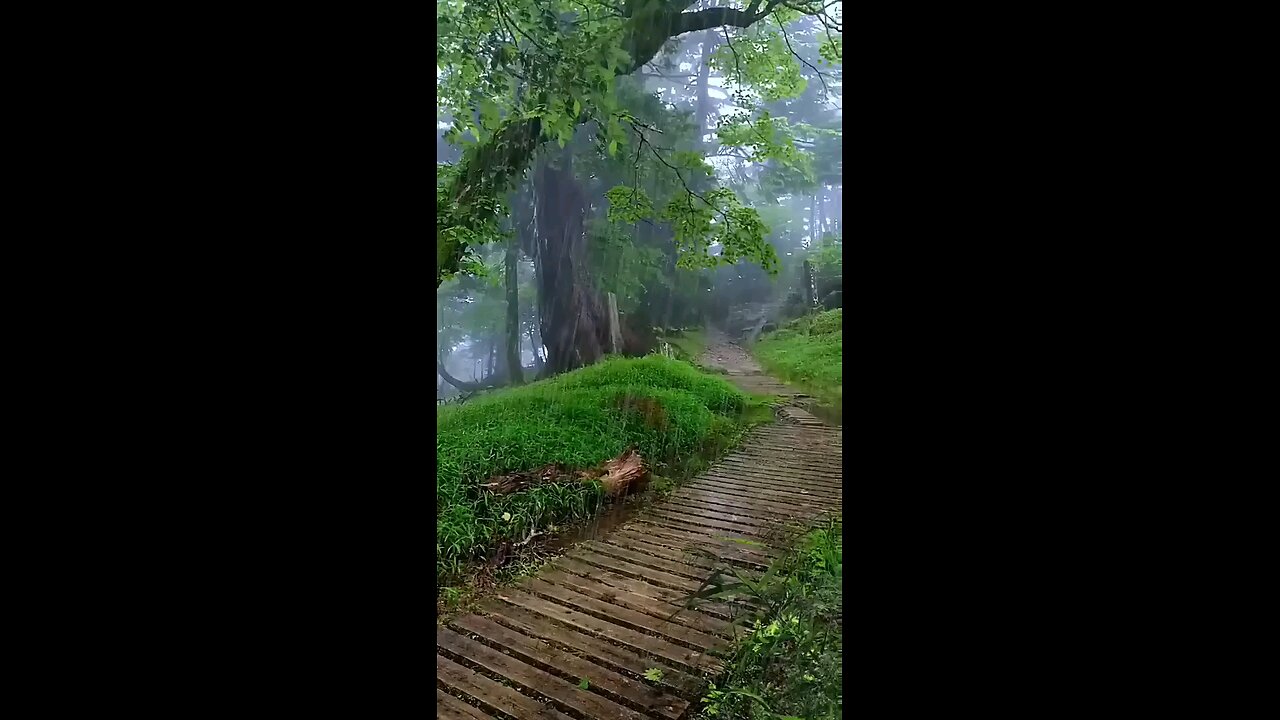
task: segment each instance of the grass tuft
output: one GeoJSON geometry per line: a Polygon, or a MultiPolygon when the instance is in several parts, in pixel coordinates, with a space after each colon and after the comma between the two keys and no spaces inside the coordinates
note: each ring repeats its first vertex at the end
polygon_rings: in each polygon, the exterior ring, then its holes
{"type": "Polygon", "coordinates": [[[842,525],[839,518],[829,518],[823,526],[806,535],[793,552],[778,561],[758,580],[735,572],[739,582],[722,583],[708,598],[731,594],[749,597],[763,610],[753,619],[749,633],[740,637],[731,652],[726,677],[710,685],[702,701],[702,720],[753,720],[757,718],[782,718],[833,719],[842,717],[842,525]]]}

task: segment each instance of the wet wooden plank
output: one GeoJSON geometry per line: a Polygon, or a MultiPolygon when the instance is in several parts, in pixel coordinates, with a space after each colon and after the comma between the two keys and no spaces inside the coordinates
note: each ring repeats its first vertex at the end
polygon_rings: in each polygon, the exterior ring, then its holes
{"type": "Polygon", "coordinates": [[[733,506],[737,505],[750,508],[754,511],[771,513],[772,517],[799,518],[805,517],[811,512],[800,506],[784,504],[721,493],[699,487],[686,486],[673,493],[672,498],[688,502],[705,502],[712,506],[733,506]]]}
{"type": "Polygon", "coordinates": [[[723,474],[727,474],[739,479],[754,479],[787,487],[803,488],[812,491],[832,492],[843,489],[843,483],[838,476],[834,479],[821,477],[811,473],[799,471],[794,472],[778,467],[749,466],[731,462],[724,462],[714,466],[712,470],[723,474]]]}
{"type": "Polygon", "coordinates": [[[776,513],[781,512],[790,514],[807,512],[818,505],[805,498],[779,497],[755,493],[750,490],[727,485],[714,476],[710,475],[697,479],[681,487],[674,495],[685,498],[693,497],[704,498],[712,502],[731,505],[742,504],[776,513]],[[747,496],[739,493],[752,493],[747,496]]]}
{"type": "Polygon", "coordinates": [[[436,687],[437,699],[436,714],[437,718],[444,718],[448,720],[495,720],[491,716],[484,713],[478,709],[436,687]]]}
{"type": "MultiPolygon", "coordinates": [[[[719,547],[741,550],[745,543],[740,542],[740,539],[748,539],[754,542],[761,542],[758,538],[724,532],[712,531],[708,528],[690,525],[676,521],[667,520],[641,515],[623,529],[644,535],[676,537],[698,543],[697,547],[705,547],[709,550],[719,547]]],[[[770,554],[768,550],[753,550],[759,554],[770,554]]]]}
{"type": "Polygon", "coordinates": [[[597,599],[565,587],[535,577],[521,583],[521,587],[532,593],[549,598],[617,625],[627,627],[638,632],[660,636],[698,651],[705,652],[725,649],[729,646],[724,638],[699,631],[674,622],[668,621],[609,602],[597,599]]]}
{"type": "Polygon", "coordinates": [[[646,551],[658,554],[662,548],[671,553],[677,554],[686,562],[696,561],[709,572],[713,568],[728,565],[740,566],[747,568],[766,568],[770,562],[770,558],[753,553],[745,552],[739,547],[731,547],[724,543],[702,543],[674,538],[655,533],[643,534],[628,530],[612,533],[607,541],[634,547],[643,546],[646,551]]]}
{"type": "Polygon", "coordinates": [[[839,474],[827,475],[819,471],[791,467],[780,463],[762,464],[727,459],[715,465],[717,469],[745,477],[765,478],[771,481],[804,487],[811,489],[828,490],[842,489],[843,482],[839,474]]]}
{"type": "Polygon", "coordinates": [[[717,473],[708,473],[699,480],[725,491],[733,491],[776,502],[788,502],[795,504],[813,506],[839,505],[840,493],[816,493],[803,488],[794,490],[787,487],[755,480],[728,476],[717,473]]]}
{"type": "Polygon", "coordinates": [[[806,475],[812,475],[814,479],[826,482],[838,482],[842,481],[844,470],[841,463],[811,462],[804,459],[786,458],[788,459],[771,458],[755,455],[736,455],[726,457],[714,464],[719,465],[731,463],[741,464],[754,468],[765,470],[780,470],[790,473],[806,475]]]}
{"type": "Polygon", "coordinates": [[[679,605],[636,594],[590,579],[559,571],[545,571],[539,574],[540,580],[559,585],[587,596],[659,619],[679,624],[709,634],[732,635],[732,623],[692,609],[686,610],[679,605]]]}
{"type": "Polygon", "coordinates": [[[652,584],[659,585],[679,590],[690,591],[696,590],[699,585],[698,581],[642,566],[609,556],[604,556],[583,550],[576,550],[565,555],[567,557],[601,567],[620,574],[644,580],[652,584]]]}
{"type": "Polygon", "coordinates": [[[784,496],[764,492],[757,488],[737,484],[737,482],[727,482],[717,477],[707,477],[685,487],[689,490],[694,491],[712,492],[723,495],[741,498],[748,501],[763,501],[780,504],[790,504],[793,509],[793,514],[797,512],[812,515],[840,506],[838,500],[823,500],[809,496],[784,496]]]}
{"type": "Polygon", "coordinates": [[[712,478],[718,483],[735,484],[749,483],[771,493],[780,493],[784,496],[799,495],[812,495],[814,488],[794,488],[790,484],[776,478],[760,478],[755,475],[722,466],[716,466],[716,468],[709,468],[697,479],[712,478]],[[805,493],[799,493],[800,489],[804,489],[805,493]]]}
{"type": "Polygon", "coordinates": [[[577,720],[555,709],[553,705],[532,699],[511,688],[505,686],[474,670],[438,654],[436,658],[437,680],[454,689],[478,701],[492,711],[504,713],[520,720],[577,720]]]}
{"type": "Polygon", "coordinates": [[[769,545],[761,538],[750,538],[707,528],[687,525],[651,517],[640,532],[650,533],[656,536],[684,539],[697,543],[717,543],[724,547],[733,547],[769,558],[780,556],[783,551],[769,545]]]}
{"type": "Polygon", "coordinates": [[[644,552],[626,548],[610,542],[590,541],[581,543],[581,546],[599,554],[609,555],[641,565],[699,581],[706,577],[706,569],[675,560],[670,560],[654,556],[644,552]]]}
{"type": "Polygon", "coordinates": [[[700,552],[696,552],[653,542],[651,538],[642,535],[630,530],[615,530],[601,541],[647,553],[655,556],[700,568],[705,571],[714,567],[717,561],[700,552]]]}
{"type": "Polygon", "coordinates": [[[781,518],[765,518],[731,512],[734,508],[724,508],[716,509],[705,503],[692,505],[685,502],[674,501],[669,499],[654,509],[667,510],[674,512],[723,521],[766,530],[777,522],[781,518]]]}
{"type": "Polygon", "coordinates": [[[743,535],[761,537],[769,533],[767,529],[755,526],[748,526],[740,523],[723,521],[682,513],[669,506],[658,508],[651,508],[646,514],[655,517],[678,521],[688,525],[695,525],[720,530],[724,530],[743,535]]]}
{"type": "Polygon", "coordinates": [[[705,685],[703,680],[660,660],[582,632],[568,628],[538,613],[510,604],[494,600],[483,603],[480,608],[499,624],[514,628],[527,635],[549,642],[558,647],[567,647],[594,663],[640,676],[648,669],[656,667],[664,673],[658,685],[685,697],[696,698],[700,696],[705,685]]]}
{"type": "Polygon", "coordinates": [[[655,656],[684,669],[688,672],[696,673],[706,670],[717,673],[723,669],[723,664],[717,659],[703,652],[692,650],[665,640],[613,623],[601,620],[593,616],[516,589],[502,589],[497,592],[498,599],[545,616],[576,629],[582,630],[627,646],[637,651],[655,656]]]}
{"type": "Polygon", "coordinates": [[[766,523],[773,522],[779,519],[780,514],[777,509],[767,509],[744,502],[734,502],[721,497],[718,502],[710,498],[692,499],[685,494],[678,494],[674,493],[664,500],[664,504],[685,507],[693,509],[704,509],[709,511],[733,516],[734,515],[748,518],[757,523],[766,523]]]}
{"type": "Polygon", "coordinates": [[[475,615],[465,615],[454,620],[452,624],[459,632],[478,635],[494,645],[504,648],[523,661],[547,671],[570,675],[574,684],[584,678],[588,680],[590,690],[611,695],[613,700],[629,704],[634,709],[675,720],[679,720],[689,702],[656,687],[646,684],[643,680],[632,678],[580,657],[558,649],[549,642],[531,637],[486,618],[475,615]]]}
{"type": "Polygon", "coordinates": [[[743,487],[712,475],[697,479],[683,487],[681,491],[707,492],[729,497],[733,500],[766,503],[773,505],[787,506],[789,512],[817,512],[823,507],[818,503],[805,497],[779,496],[775,493],[764,493],[755,488],[743,487]]]}
{"type": "Polygon", "coordinates": [[[469,661],[528,690],[549,698],[558,705],[584,714],[588,717],[615,720],[644,720],[644,715],[554,675],[496,650],[447,628],[437,628],[437,645],[469,661]]]}
{"type": "MultiPolygon", "coordinates": [[[[552,562],[552,567],[567,574],[577,575],[633,594],[651,598],[670,604],[674,607],[686,605],[690,593],[653,585],[638,579],[628,577],[566,558],[560,558],[552,562]]],[[[701,611],[719,618],[728,620],[742,614],[744,608],[725,602],[700,602],[695,606],[701,611]]]]}
{"type": "Polygon", "coordinates": [[[719,474],[730,475],[739,480],[751,480],[776,486],[794,489],[803,489],[812,492],[831,494],[843,491],[843,484],[841,480],[828,481],[815,479],[811,477],[802,478],[782,473],[772,469],[766,470],[750,470],[727,464],[717,466],[712,470],[719,474]]]}
{"type": "Polygon", "coordinates": [[[785,458],[793,461],[812,461],[816,464],[829,466],[842,467],[840,462],[842,458],[839,448],[834,448],[825,447],[817,449],[811,449],[800,446],[780,446],[760,441],[749,441],[733,452],[734,457],[745,457],[771,463],[776,458],[785,458]]]}

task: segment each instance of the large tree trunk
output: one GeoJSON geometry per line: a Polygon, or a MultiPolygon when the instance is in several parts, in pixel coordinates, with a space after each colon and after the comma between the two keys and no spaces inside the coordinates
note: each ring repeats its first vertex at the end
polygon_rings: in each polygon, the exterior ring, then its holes
{"type": "Polygon", "coordinates": [[[568,152],[560,152],[556,158],[542,158],[535,173],[538,300],[541,336],[548,355],[541,375],[545,377],[595,363],[604,354],[608,329],[604,308],[590,274],[584,225],[586,204],[584,195],[572,172],[571,157],[568,152]]]}
{"type": "Polygon", "coordinates": [[[520,325],[517,280],[517,266],[518,258],[517,247],[518,239],[514,231],[508,239],[505,259],[506,271],[505,275],[507,304],[506,329],[506,364],[512,384],[518,385],[523,383],[521,370],[520,335],[520,325]]]}

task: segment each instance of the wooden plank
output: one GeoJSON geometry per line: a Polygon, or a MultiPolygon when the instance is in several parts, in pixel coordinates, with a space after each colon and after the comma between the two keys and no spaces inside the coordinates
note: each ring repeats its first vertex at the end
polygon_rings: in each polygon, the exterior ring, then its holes
{"type": "Polygon", "coordinates": [[[765,468],[746,466],[729,462],[716,464],[714,471],[742,479],[754,479],[787,487],[803,488],[815,492],[831,493],[843,489],[843,482],[837,477],[833,479],[806,472],[798,472],[794,473],[774,467],[765,468]]]}
{"type": "Polygon", "coordinates": [[[445,692],[437,687],[437,699],[436,714],[437,718],[445,718],[449,720],[495,720],[490,716],[465,702],[445,692]]]}
{"type": "Polygon", "coordinates": [[[834,499],[807,494],[792,494],[763,488],[737,480],[711,475],[685,486],[691,490],[703,490],[725,495],[732,495],[749,500],[759,500],[780,504],[789,504],[802,510],[814,513],[839,505],[839,498],[834,499]]]}
{"type": "Polygon", "coordinates": [[[639,566],[629,562],[609,556],[604,556],[583,550],[570,551],[566,556],[590,564],[595,565],[620,574],[644,580],[649,583],[686,591],[696,591],[700,583],[693,580],[650,568],[639,566]]]}
{"type": "Polygon", "coordinates": [[[672,496],[687,500],[691,499],[726,505],[741,505],[773,513],[803,513],[814,505],[803,500],[797,501],[793,499],[758,495],[745,496],[736,494],[734,488],[726,486],[711,477],[698,479],[681,487],[672,496]]]}
{"type": "Polygon", "coordinates": [[[802,500],[815,494],[830,495],[841,492],[844,488],[816,489],[805,486],[795,486],[788,482],[774,478],[766,478],[744,472],[739,472],[732,468],[720,467],[714,467],[707,470],[699,479],[714,479],[717,483],[728,484],[747,485],[755,489],[773,495],[777,495],[781,500],[791,496],[802,500]]]}
{"type": "Polygon", "coordinates": [[[437,654],[437,682],[442,683],[478,701],[487,708],[523,720],[576,720],[556,710],[552,704],[536,701],[469,668],[437,654]]]}
{"type": "Polygon", "coordinates": [[[460,632],[478,635],[493,644],[504,648],[525,662],[553,671],[572,676],[575,683],[584,678],[588,680],[590,690],[610,694],[612,698],[645,712],[650,712],[674,720],[678,720],[689,703],[660,689],[554,647],[550,642],[534,638],[477,615],[466,615],[455,619],[452,624],[460,632]]]}
{"type": "Polygon", "coordinates": [[[703,502],[713,506],[733,506],[748,507],[754,512],[764,512],[771,513],[773,517],[800,518],[805,517],[810,513],[801,507],[761,500],[739,497],[694,487],[686,486],[677,491],[671,496],[671,500],[677,499],[687,502],[703,502]]]}
{"type": "Polygon", "coordinates": [[[707,670],[718,674],[723,668],[723,664],[717,659],[705,653],[676,645],[666,640],[648,635],[618,624],[614,624],[516,589],[505,588],[497,592],[497,598],[511,604],[540,614],[576,629],[623,644],[637,651],[661,658],[689,672],[698,673],[707,670]]]}
{"type": "Polygon", "coordinates": [[[769,529],[753,526],[748,526],[741,523],[729,522],[685,514],[669,507],[652,508],[645,513],[654,517],[670,519],[689,525],[693,525],[728,531],[747,536],[763,537],[769,533],[769,529]]]}
{"type": "Polygon", "coordinates": [[[714,508],[706,503],[691,503],[668,498],[658,509],[671,509],[672,511],[751,526],[761,528],[767,528],[776,522],[776,516],[759,517],[736,512],[739,508],[727,507],[714,508]]]}
{"type": "Polygon", "coordinates": [[[668,536],[678,532],[680,537],[692,539],[696,542],[711,543],[716,542],[744,548],[757,554],[774,557],[781,555],[782,551],[772,547],[760,538],[743,536],[704,527],[700,527],[654,517],[646,520],[654,534],[668,536]]]}
{"type": "MultiPolygon", "coordinates": [[[[827,458],[842,459],[842,440],[831,436],[794,437],[758,436],[744,438],[742,445],[734,452],[780,455],[793,454],[792,457],[804,457],[821,456],[827,458]]],[[[807,432],[806,435],[814,435],[807,432]]]]}
{"type": "Polygon", "coordinates": [[[842,489],[843,483],[840,475],[831,476],[820,472],[791,467],[781,463],[757,463],[727,458],[715,464],[714,468],[720,471],[727,471],[734,476],[757,477],[782,484],[795,485],[811,489],[826,490],[842,489]]]}
{"type": "Polygon", "coordinates": [[[538,578],[531,578],[521,583],[521,587],[532,593],[561,602],[571,607],[624,627],[648,634],[656,634],[695,650],[704,652],[725,649],[729,646],[725,639],[615,604],[582,594],[564,586],[554,584],[538,578]]]}
{"type": "Polygon", "coordinates": [[[760,467],[743,465],[733,462],[726,462],[715,465],[713,471],[735,477],[760,479],[768,482],[790,487],[801,487],[813,491],[831,492],[843,489],[843,479],[839,474],[831,475],[821,474],[817,472],[796,470],[794,472],[781,466],[760,467]]]}
{"type": "Polygon", "coordinates": [[[594,541],[580,543],[580,546],[601,554],[609,555],[641,565],[692,579],[699,582],[707,576],[707,569],[677,561],[669,560],[654,556],[644,552],[626,548],[613,543],[594,541]]]}
{"type": "Polygon", "coordinates": [[[716,566],[716,561],[702,553],[697,553],[662,544],[653,543],[651,539],[632,530],[618,530],[609,534],[603,541],[615,545],[644,552],[659,557],[689,565],[708,571],[716,566]]]}
{"type": "MultiPolygon", "coordinates": [[[[745,544],[731,538],[736,537],[750,540],[754,543],[758,543],[760,539],[720,532],[708,532],[709,528],[695,526],[673,521],[650,517],[640,516],[624,530],[643,535],[665,535],[695,542],[697,547],[710,550],[714,547],[722,547],[740,551],[745,544]],[[670,531],[676,531],[678,535],[672,536],[670,531]]],[[[776,554],[781,551],[767,551],[764,547],[751,548],[757,554],[776,554]]]]}
{"type": "MultiPolygon", "coordinates": [[[[596,582],[634,594],[668,603],[673,607],[685,605],[690,593],[686,591],[674,590],[653,585],[638,579],[628,577],[567,558],[559,558],[551,563],[554,568],[565,573],[581,576],[596,582]]],[[[722,619],[731,619],[743,613],[743,608],[735,604],[723,602],[698,602],[696,606],[698,610],[722,619]]]]}
{"type": "Polygon", "coordinates": [[[664,504],[668,504],[696,509],[705,509],[712,512],[745,517],[757,522],[763,521],[768,522],[776,521],[780,514],[777,509],[767,509],[744,502],[734,502],[725,498],[719,498],[719,502],[712,498],[691,499],[686,494],[674,493],[665,499],[664,504]]]}
{"type": "Polygon", "coordinates": [[[842,456],[839,448],[822,447],[812,448],[798,444],[778,446],[769,444],[765,442],[755,441],[746,443],[734,451],[732,455],[749,457],[771,462],[776,458],[783,457],[792,461],[801,460],[810,460],[824,464],[833,464],[839,467],[839,462],[831,463],[831,459],[840,460],[842,456]]]}
{"type": "Polygon", "coordinates": [[[585,633],[565,627],[535,612],[504,602],[493,600],[481,604],[481,609],[490,614],[490,619],[558,647],[563,646],[580,653],[587,659],[594,663],[640,676],[649,668],[656,667],[664,672],[658,684],[678,694],[692,698],[700,696],[705,684],[703,680],[663,662],[585,633]]]}
{"type": "Polygon", "coordinates": [[[645,535],[629,531],[612,533],[608,541],[630,546],[643,545],[647,551],[658,554],[659,549],[665,549],[669,552],[678,554],[688,562],[695,558],[709,572],[714,568],[728,564],[748,568],[763,568],[769,566],[770,558],[756,554],[744,552],[736,547],[730,547],[723,543],[701,543],[665,537],[655,533],[645,535]],[[700,554],[693,555],[694,550],[700,554]]]}
{"type": "Polygon", "coordinates": [[[795,504],[811,505],[838,504],[841,493],[816,493],[807,489],[791,489],[787,487],[750,478],[744,478],[713,473],[709,473],[700,479],[714,483],[716,487],[728,490],[732,489],[741,492],[747,492],[754,496],[777,502],[791,502],[795,504]]]}
{"type": "Polygon", "coordinates": [[[610,718],[616,720],[645,720],[642,714],[545,671],[516,659],[447,628],[440,627],[437,632],[437,646],[462,657],[490,672],[496,674],[521,687],[549,698],[560,707],[580,712],[591,718],[610,718]]]}
{"type": "Polygon", "coordinates": [[[766,494],[751,488],[729,483],[713,476],[707,476],[685,486],[681,489],[691,491],[713,493],[717,495],[726,496],[746,502],[757,502],[789,506],[791,512],[800,512],[815,513],[822,509],[822,505],[816,501],[766,494]]]}
{"type": "Polygon", "coordinates": [[[687,610],[678,605],[636,594],[590,579],[559,571],[545,571],[540,573],[538,579],[558,585],[599,600],[649,615],[658,619],[680,624],[705,633],[732,636],[732,624],[693,609],[687,610]]]}

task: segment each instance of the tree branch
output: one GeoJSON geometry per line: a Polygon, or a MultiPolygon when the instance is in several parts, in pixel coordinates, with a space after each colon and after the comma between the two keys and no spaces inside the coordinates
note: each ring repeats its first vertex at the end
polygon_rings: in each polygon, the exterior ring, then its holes
{"type": "Polygon", "coordinates": [[[474,391],[499,387],[499,385],[491,383],[473,383],[460,380],[449,374],[442,361],[439,357],[437,360],[437,372],[445,381],[458,388],[464,390],[474,391]]]}
{"type": "Polygon", "coordinates": [[[825,96],[830,98],[830,91],[823,77],[824,73],[813,65],[806,59],[800,56],[791,46],[784,24],[775,16],[775,21],[777,21],[787,47],[790,52],[794,56],[815,72],[818,76],[823,86],[825,96]]]}

